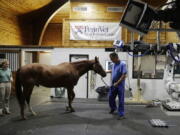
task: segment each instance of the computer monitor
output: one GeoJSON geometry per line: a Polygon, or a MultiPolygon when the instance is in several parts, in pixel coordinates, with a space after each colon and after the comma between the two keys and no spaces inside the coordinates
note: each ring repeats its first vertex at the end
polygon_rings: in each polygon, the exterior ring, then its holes
{"type": "Polygon", "coordinates": [[[105,66],[105,70],[107,71],[112,70],[112,68],[113,62],[109,61],[106,61],[105,66]]]}
{"type": "Polygon", "coordinates": [[[147,3],[142,2],[137,0],[129,0],[129,1],[125,10],[121,19],[120,24],[122,26],[126,27],[131,30],[137,32],[141,33],[142,34],[147,34],[155,13],[154,13],[153,9],[148,6],[147,3]]]}

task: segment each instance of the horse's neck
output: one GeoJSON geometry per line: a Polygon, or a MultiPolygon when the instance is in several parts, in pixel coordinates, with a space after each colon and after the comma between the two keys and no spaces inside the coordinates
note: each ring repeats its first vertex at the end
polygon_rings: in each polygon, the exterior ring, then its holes
{"type": "Polygon", "coordinates": [[[79,62],[75,63],[77,62],[74,63],[75,67],[79,73],[79,76],[81,76],[87,72],[92,69],[92,66],[94,62],[92,61],[81,61],[83,62],[79,62]]]}

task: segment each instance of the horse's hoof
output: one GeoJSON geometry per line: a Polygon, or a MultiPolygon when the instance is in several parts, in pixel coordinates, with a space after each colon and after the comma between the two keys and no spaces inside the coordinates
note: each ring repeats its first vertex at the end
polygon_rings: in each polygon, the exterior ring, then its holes
{"type": "Polygon", "coordinates": [[[70,112],[74,112],[76,111],[72,108],[71,107],[70,112]]]}
{"type": "Polygon", "coordinates": [[[66,110],[66,112],[70,111],[70,109],[67,105],[66,110]]]}
{"type": "Polygon", "coordinates": [[[32,112],[33,117],[34,116],[37,116],[37,113],[36,112],[32,112]]]}
{"type": "Polygon", "coordinates": [[[27,117],[23,116],[22,115],[21,120],[27,120],[27,117]]]}

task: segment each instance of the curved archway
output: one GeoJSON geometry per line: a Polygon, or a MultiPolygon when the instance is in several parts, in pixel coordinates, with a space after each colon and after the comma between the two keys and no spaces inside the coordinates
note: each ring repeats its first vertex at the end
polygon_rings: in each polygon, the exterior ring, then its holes
{"type": "Polygon", "coordinates": [[[45,23],[45,24],[40,35],[38,43],[39,47],[42,43],[43,37],[48,25],[54,16],[64,7],[66,3],[68,3],[67,1],[63,6],[59,7],[56,11],[53,11],[55,12],[51,14],[51,15],[45,23]]]}
{"type": "Polygon", "coordinates": [[[53,17],[61,8],[65,3],[69,1],[70,0],[53,0],[51,3],[46,6],[43,7],[39,9],[26,14],[24,14],[18,17],[24,21],[29,22],[32,26],[32,30],[33,36],[32,41],[33,39],[32,44],[35,45],[41,45],[42,39],[42,38],[44,34],[45,29],[46,29],[49,22],[53,17]]]}

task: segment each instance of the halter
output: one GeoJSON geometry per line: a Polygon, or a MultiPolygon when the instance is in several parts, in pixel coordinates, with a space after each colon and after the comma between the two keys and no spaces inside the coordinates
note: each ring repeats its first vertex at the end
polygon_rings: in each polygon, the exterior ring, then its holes
{"type": "Polygon", "coordinates": [[[94,64],[96,64],[95,62],[92,66],[92,70],[96,73],[98,72],[94,69],[94,64]]]}

